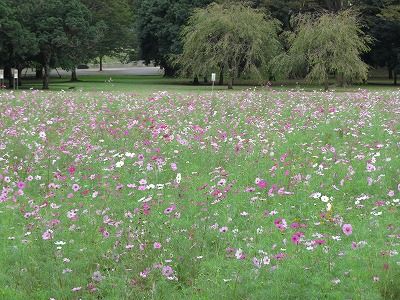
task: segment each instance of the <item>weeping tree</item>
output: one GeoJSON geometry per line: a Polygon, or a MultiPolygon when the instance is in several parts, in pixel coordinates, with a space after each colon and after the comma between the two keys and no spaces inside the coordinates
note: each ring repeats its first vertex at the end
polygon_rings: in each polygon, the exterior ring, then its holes
{"type": "Polygon", "coordinates": [[[182,32],[183,53],[175,58],[175,62],[180,66],[183,74],[198,77],[213,72],[224,73],[228,74],[228,88],[232,89],[234,79],[242,74],[253,73],[260,75],[268,73],[268,64],[281,49],[277,33],[280,29],[278,21],[268,17],[263,13],[240,4],[227,6],[218,4],[212,4],[205,8],[195,10],[182,32]]]}
{"type": "Polygon", "coordinates": [[[366,80],[368,73],[368,65],[361,60],[360,56],[370,50],[369,45],[372,39],[365,35],[362,30],[359,15],[350,9],[336,13],[325,13],[318,16],[307,14],[298,16],[293,20],[294,32],[288,35],[289,50],[275,58],[272,64],[275,75],[289,77],[301,77],[302,74],[306,74],[305,78],[310,82],[314,83],[323,84],[325,89],[328,89],[330,75],[335,76],[337,81],[340,86],[358,80],[366,80]]]}

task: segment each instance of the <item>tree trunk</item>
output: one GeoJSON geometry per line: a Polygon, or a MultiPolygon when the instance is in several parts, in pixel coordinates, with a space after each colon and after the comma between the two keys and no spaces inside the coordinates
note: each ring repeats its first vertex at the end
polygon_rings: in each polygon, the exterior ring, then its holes
{"type": "Polygon", "coordinates": [[[388,79],[393,79],[393,69],[389,67],[388,70],[388,79]]]}
{"type": "Polygon", "coordinates": [[[193,85],[199,85],[199,81],[198,76],[195,76],[193,81],[193,85]]]}
{"type": "Polygon", "coordinates": [[[220,71],[219,78],[219,85],[223,85],[224,84],[224,80],[223,71],[224,68],[222,67],[220,71]]]}
{"type": "Polygon", "coordinates": [[[77,82],[78,80],[77,75],[76,68],[74,67],[71,72],[71,82],[77,82]]]}
{"type": "Polygon", "coordinates": [[[43,84],[42,88],[45,90],[49,89],[49,64],[47,63],[46,62],[43,66],[44,71],[43,80],[43,84]]]}
{"type": "Polygon", "coordinates": [[[337,79],[339,87],[344,87],[344,77],[342,73],[341,73],[337,75],[337,79]]]}
{"type": "Polygon", "coordinates": [[[326,80],[324,82],[324,90],[327,91],[329,90],[329,82],[330,81],[326,80]]]}
{"type": "Polygon", "coordinates": [[[393,76],[394,81],[394,85],[397,85],[397,72],[396,71],[392,72],[394,73],[393,76]]]}
{"type": "Polygon", "coordinates": [[[99,70],[100,72],[103,71],[103,56],[100,56],[99,59],[100,69],[99,70]]]}
{"type": "Polygon", "coordinates": [[[14,85],[14,83],[13,76],[11,71],[11,67],[5,67],[4,73],[4,77],[7,78],[8,78],[9,83],[8,87],[9,89],[13,89],[14,85]]]}
{"type": "Polygon", "coordinates": [[[234,73],[232,69],[230,69],[229,72],[228,87],[228,89],[233,89],[234,75],[234,73]]]}
{"type": "Polygon", "coordinates": [[[170,66],[165,64],[166,65],[162,65],[162,66],[164,70],[164,77],[174,77],[176,74],[175,69],[171,67],[170,66]]]}
{"type": "Polygon", "coordinates": [[[204,83],[207,84],[208,83],[208,79],[207,76],[204,76],[204,83]]]}
{"type": "Polygon", "coordinates": [[[233,78],[231,75],[228,80],[228,89],[233,89],[233,78]]]}
{"type": "Polygon", "coordinates": [[[22,84],[22,77],[21,79],[22,72],[22,68],[19,67],[18,70],[18,77],[17,82],[19,88],[22,84]]]}
{"type": "Polygon", "coordinates": [[[42,79],[43,77],[43,68],[41,65],[40,67],[36,67],[35,76],[36,79],[42,79]]]}

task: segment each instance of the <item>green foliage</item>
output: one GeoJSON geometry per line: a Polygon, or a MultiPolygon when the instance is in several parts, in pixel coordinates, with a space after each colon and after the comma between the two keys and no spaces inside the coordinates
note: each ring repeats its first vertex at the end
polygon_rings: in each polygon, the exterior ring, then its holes
{"type": "Polygon", "coordinates": [[[26,8],[23,2],[18,7],[14,5],[13,1],[0,0],[0,66],[7,67],[16,67],[24,62],[30,56],[37,53],[38,49],[35,34],[30,32],[26,25],[21,21],[22,13],[26,8]]]}
{"type": "Polygon", "coordinates": [[[81,0],[90,10],[96,23],[100,25],[101,34],[94,45],[93,49],[94,55],[99,57],[108,56],[131,54],[133,48],[135,48],[135,36],[134,19],[132,6],[129,0],[81,0]]]}
{"type": "Polygon", "coordinates": [[[259,74],[266,73],[268,64],[281,49],[277,33],[279,29],[279,23],[275,20],[266,17],[263,13],[242,5],[225,6],[217,4],[213,4],[204,9],[197,9],[189,20],[188,24],[182,31],[183,43],[183,52],[176,60],[180,64],[184,73],[196,76],[207,74],[212,71],[226,70],[230,77],[230,88],[234,78],[236,78],[241,74],[255,72],[259,74]]]}
{"type": "Polygon", "coordinates": [[[167,76],[174,75],[176,70],[173,67],[169,59],[170,55],[181,53],[182,48],[180,38],[180,34],[182,27],[187,21],[194,8],[199,7],[203,7],[213,1],[210,0],[194,0],[196,1],[184,0],[175,1],[169,0],[137,0],[135,5],[136,9],[136,15],[138,35],[138,41],[140,52],[140,57],[148,63],[152,61],[164,68],[167,76]]]}
{"type": "Polygon", "coordinates": [[[394,74],[394,83],[397,84],[397,74],[400,74],[400,4],[393,4],[384,7],[381,12],[378,16],[381,20],[385,26],[387,30],[383,35],[381,40],[385,46],[385,50],[387,64],[389,69],[393,70],[394,74]]]}
{"type": "Polygon", "coordinates": [[[31,32],[35,33],[39,49],[39,54],[36,59],[42,65],[45,70],[43,84],[44,89],[48,89],[48,71],[49,67],[61,64],[68,67],[76,65],[82,60],[86,59],[90,54],[88,46],[95,37],[96,30],[91,24],[91,18],[89,10],[78,0],[67,0],[69,1],[56,0],[46,1],[42,0],[31,3],[31,8],[27,22],[30,27],[31,32]]]}
{"type": "Polygon", "coordinates": [[[330,74],[334,74],[342,86],[345,83],[350,83],[356,80],[366,80],[368,72],[368,66],[361,60],[360,55],[368,51],[371,39],[362,32],[358,16],[353,11],[347,10],[336,14],[332,13],[325,13],[316,18],[311,14],[300,15],[294,19],[296,29],[294,33],[289,35],[288,39],[290,47],[289,51],[277,57],[274,62],[274,69],[275,73],[287,76],[300,76],[306,72],[306,79],[312,82],[323,83],[327,89],[328,81],[330,74]]]}

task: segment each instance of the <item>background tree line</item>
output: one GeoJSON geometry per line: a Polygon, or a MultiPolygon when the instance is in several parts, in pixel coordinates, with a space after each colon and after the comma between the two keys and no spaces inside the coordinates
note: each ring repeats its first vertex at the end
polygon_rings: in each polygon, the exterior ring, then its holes
{"type": "Polygon", "coordinates": [[[342,82],[365,79],[366,65],[387,68],[388,76],[397,84],[397,75],[400,71],[400,4],[397,0],[228,0],[37,0],[0,0],[0,68],[4,68],[12,86],[11,68],[21,69],[28,67],[36,68],[38,77],[43,77],[43,88],[48,88],[49,68],[61,67],[72,72],[72,80],[77,80],[75,70],[78,65],[97,59],[101,69],[103,56],[119,56],[124,62],[141,59],[148,63],[153,62],[163,68],[166,76],[173,76],[180,73],[190,75],[197,80],[211,70],[219,72],[221,84],[227,76],[230,87],[234,79],[248,73],[258,73],[273,79],[279,76],[306,77],[311,80],[318,78],[320,82],[326,84],[326,77],[334,73],[342,82]],[[345,51],[344,42],[351,42],[351,36],[358,38],[359,43],[353,46],[355,51],[345,51]],[[315,43],[309,41],[319,35],[315,28],[323,28],[324,24],[329,30],[315,43]],[[329,65],[322,63],[323,56],[331,58],[334,51],[336,62],[329,65]],[[350,73],[340,65],[339,57],[356,71],[350,73]],[[318,56],[317,50],[328,45],[323,55],[318,56]],[[350,9],[356,14],[342,13],[350,9]],[[340,36],[344,29],[349,35],[340,36]],[[339,27],[330,22],[341,22],[339,27]],[[362,61],[357,61],[357,57],[361,57],[362,61]],[[336,39],[336,43],[328,42],[336,39]]]}

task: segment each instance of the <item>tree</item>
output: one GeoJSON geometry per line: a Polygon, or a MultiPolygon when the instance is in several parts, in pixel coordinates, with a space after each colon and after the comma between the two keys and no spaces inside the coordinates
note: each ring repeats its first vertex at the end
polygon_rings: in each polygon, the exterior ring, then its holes
{"type": "Polygon", "coordinates": [[[65,34],[69,43],[58,53],[58,62],[63,69],[71,71],[71,81],[78,81],[76,70],[77,65],[83,63],[87,63],[94,55],[96,45],[99,39],[103,38],[103,33],[101,32],[102,24],[94,24],[92,18],[90,11],[82,6],[79,2],[72,1],[67,8],[68,13],[66,15],[64,20],[65,24],[65,34]]]}
{"type": "Polygon", "coordinates": [[[180,38],[180,33],[183,26],[187,21],[191,14],[194,8],[203,7],[212,2],[212,0],[136,0],[136,15],[138,35],[138,42],[140,51],[139,55],[147,64],[153,61],[156,65],[160,65],[165,70],[165,76],[175,76],[176,70],[170,59],[171,54],[172,55],[181,53],[182,49],[180,38]]]}
{"type": "Polygon", "coordinates": [[[317,16],[308,14],[300,15],[294,20],[295,26],[295,32],[289,36],[289,43],[290,47],[287,53],[282,54],[274,60],[274,70],[276,74],[283,74],[286,76],[297,76],[305,72],[307,81],[324,84],[325,89],[328,89],[329,75],[334,74],[339,84],[349,83],[355,80],[367,80],[368,66],[361,60],[360,56],[369,50],[369,44],[372,40],[362,32],[358,15],[349,9],[338,13],[327,13],[317,16]]]}
{"type": "Polygon", "coordinates": [[[22,3],[17,7],[15,1],[0,0],[0,66],[5,68],[7,77],[9,78],[9,86],[11,87],[13,83],[11,71],[11,67],[20,70],[27,64],[30,57],[39,51],[36,38],[34,33],[33,33],[19,20],[22,20],[22,13],[28,8],[22,3]]]}
{"type": "Polygon", "coordinates": [[[281,47],[277,35],[279,28],[277,21],[267,17],[261,12],[239,4],[227,6],[218,4],[212,4],[204,9],[196,9],[182,33],[183,47],[183,53],[177,59],[184,72],[196,76],[205,75],[212,70],[217,71],[226,70],[229,77],[228,88],[232,88],[234,79],[245,73],[266,73],[269,61],[279,52],[281,47]]]}
{"type": "Polygon", "coordinates": [[[387,64],[389,69],[393,74],[394,85],[397,85],[397,75],[400,74],[400,4],[393,5],[389,5],[383,8],[378,16],[382,19],[387,30],[381,35],[380,42],[384,41],[387,64]]]}
{"type": "Polygon", "coordinates": [[[94,49],[94,54],[99,57],[100,65],[100,71],[104,70],[102,64],[104,56],[110,56],[121,55],[125,57],[131,55],[133,47],[135,49],[135,27],[134,18],[132,10],[132,6],[129,0],[81,0],[90,10],[93,14],[95,22],[102,25],[101,36],[99,36],[94,49]]]}
{"type": "Polygon", "coordinates": [[[82,47],[85,43],[88,37],[87,32],[91,32],[89,23],[90,13],[84,5],[78,0],[38,0],[31,3],[31,12],[27,21],[38,42],[39,52],[35,59],[42,65],[44,70],[43,79],[43,89],[49,89],[49,71],[50,67],[58,65],[68,60],[76,64],[78,56],[73,57],[70,52],[85,51],[82,47]]]}

